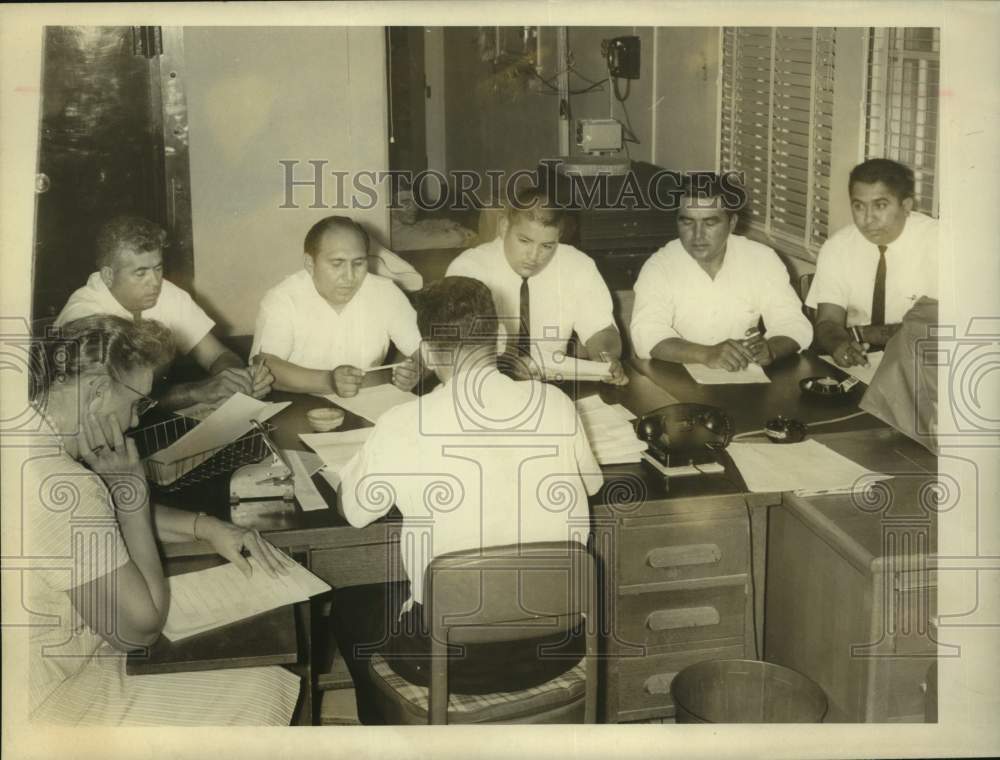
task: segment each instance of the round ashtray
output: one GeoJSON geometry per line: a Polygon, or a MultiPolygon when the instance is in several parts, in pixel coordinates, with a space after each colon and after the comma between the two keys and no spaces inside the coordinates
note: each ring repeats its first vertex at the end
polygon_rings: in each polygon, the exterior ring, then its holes
{"type": "Polygon", "coordinates": [[[307,412],[307,419],[312,429],[317,432],[326,432],[334,430],[340,426],[343,422],[345,417],[345,412],[337,408],[331,407],[321,407],[307,412]]]}
{"type": "Polygon", "coordinates": [[[844,401],[854,398],[863,384],[855,378],[851,377],[839,380],[831,376],[815,376],[801,380],[799,386],[802,394],[808,397],[825,401],[844,401]]]}

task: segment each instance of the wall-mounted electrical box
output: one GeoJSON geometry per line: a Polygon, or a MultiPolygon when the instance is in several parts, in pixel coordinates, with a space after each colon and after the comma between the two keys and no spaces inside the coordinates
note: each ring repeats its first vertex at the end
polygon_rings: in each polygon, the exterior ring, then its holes
{"type": "Polygon", "coordinates": [[[628,79],[640,79],[640,38],[636,36],[627,36],[605,40],[602,44],[603,51],[606,57],[609,72],[612,77],[628,79]]]}

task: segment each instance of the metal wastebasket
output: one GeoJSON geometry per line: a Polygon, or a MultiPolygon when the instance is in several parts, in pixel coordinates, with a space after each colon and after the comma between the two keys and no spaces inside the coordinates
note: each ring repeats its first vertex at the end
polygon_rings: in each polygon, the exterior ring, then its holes
{"type": "Polygon", "coordinates": [[[826,695],[816,683],[794,670],[770,663],[750,660],[731,659],[704,661],[684,668],[673,680],[670,687],[678,723],[821,723],[828,707],[826,695]]]}

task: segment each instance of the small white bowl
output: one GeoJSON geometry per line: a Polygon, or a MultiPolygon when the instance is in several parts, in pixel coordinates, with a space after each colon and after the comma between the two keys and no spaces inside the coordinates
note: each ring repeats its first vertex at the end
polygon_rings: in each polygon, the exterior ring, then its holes
{"type": "Polygon", "coordinates": [[[307,411],[307,418],[312,429],[316,432],[328,432],[336,429],[343,423],[345,416],[345,412],[339,409],[331,407],[324,407],[307,411]]]}

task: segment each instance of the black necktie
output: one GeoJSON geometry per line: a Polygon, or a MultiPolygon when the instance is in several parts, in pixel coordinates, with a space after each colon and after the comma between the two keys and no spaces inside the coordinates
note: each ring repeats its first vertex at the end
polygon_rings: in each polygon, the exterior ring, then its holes
{"type": "Polygon", "coordinates": [[[530,298],[528,278],[523,278],[520,290],[519,329],[517,340],[517,348],[522,355],[530,356],[530,298]]]}
{"type": "Polygon", "coordinates": [[[872,302],[871,319],[871,324],[876,326],[885,324],[885,299],[886,277],[886,260],[885,255],[887,248],[886,246],[879,246],[880,257],[876,273],[872,302]]]}

